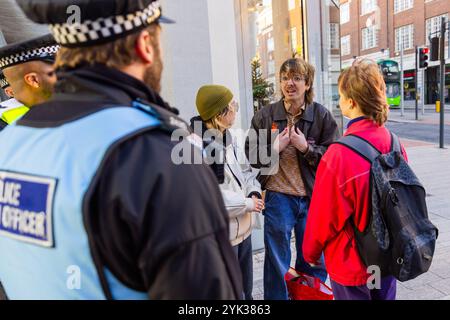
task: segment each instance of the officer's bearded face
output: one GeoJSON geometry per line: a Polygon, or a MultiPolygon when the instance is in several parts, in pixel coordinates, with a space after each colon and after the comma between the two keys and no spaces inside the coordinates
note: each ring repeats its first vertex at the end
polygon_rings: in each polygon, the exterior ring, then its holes
{"type": "Polygon", "coordinates": [[[159,94],[161,90],[161,80],[163,68],[163,64],[161,56],[160,37],[160,30],[159,26],[154,35],[151,39],[151,44],[154,50],[155,58],[153,62],[152,66],[147,69],[144,75],[144,82],[151,88],[159,94]]]}
{"type": "Polygon", "coordinates": [[[45,62],[41,62],[40,76],[41,84],[41,95],[43,100],[45,101],[51,98],[51,96],[52,96],[57,79],[55,71],[53,65],[50,64],[45,62]]]}
{"type": "Polygon", "coordinates": [[[4,70],[4,73],[10,83],[14,93],[14,97],[23,104],[29,107],[42,103],[50,99],[54,90],[54,86],[57,80],[53,65],[49,63],[41,61],[32,61],[10,67],[4,70]]]}

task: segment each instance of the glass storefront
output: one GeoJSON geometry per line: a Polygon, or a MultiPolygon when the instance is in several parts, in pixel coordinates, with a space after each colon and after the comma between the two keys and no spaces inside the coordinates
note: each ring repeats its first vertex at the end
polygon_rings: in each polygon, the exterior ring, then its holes
{"type": "Polygon", "coordinates": [[[296,56],[305,57],[305,46],[304,1],[298,0],[247,0],[250,28],[254,29],[254,37],[250,39],[249,50],[253,52],[252,70],[253,74],[252,80],[254,89],[255,103],[255,109],[259,109],[263,106],[280,98],[279,75],[279,68],[286,59],[296,56]],[[266,88],[265,92],[261,90],[258,91],[254,88],[260,88],[262,86],[266,88]]]}
{"type": "Polygon", "coordinates": [[[404,100],[407,101],[414,101],[415,97],[416,88],[415,79],[416,74],[415,70],[405,70],[404,73],[404,100]]]}
{"type": "Polygon", "coordinates": [[[251,53],[252,76],[255,110],[270,102],[280,99],[279,68],[286,59],[297,56],[302,57],[314,65],[316,69],[316,79],[315,83],[316,101],[323,104],[331,110],[337,109],[338,99],[337,81],[341,68],[340,61],[339,8],[338,1],[288,0],[240,0],[246,2],[247,12],[241,12],[248,15],[249,27],[251,35],[248,47],[251,53]]]}
{"type": "MultiPolygon", "coordinates": [[[[440,99],[440,69],[438,65],[434,67],[429,67],[426,71],[426,91],[425,96],[427,104],[435,104],[436,101],[440,99]]],[[[450,64],[447,64],[446,67],[444,97],[445,95],[445,102],[450,104],[450,64]]]]}

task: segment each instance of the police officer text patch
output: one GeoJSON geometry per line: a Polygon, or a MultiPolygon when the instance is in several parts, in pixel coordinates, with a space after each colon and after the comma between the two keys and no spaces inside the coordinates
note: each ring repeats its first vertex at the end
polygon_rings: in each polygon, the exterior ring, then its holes
{"type": "Polygon", "coordinates": [[[0,171],[0,235],[46,247],[52,247],[54,243],[52,223],[52,212],[56,183],[56,179],[40,177],[10,172],[0,171]]]}

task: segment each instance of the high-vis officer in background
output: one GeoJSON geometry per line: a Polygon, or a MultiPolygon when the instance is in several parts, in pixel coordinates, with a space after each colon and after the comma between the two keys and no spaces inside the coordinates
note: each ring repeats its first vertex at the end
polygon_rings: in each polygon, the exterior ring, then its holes
{"type": "Polygon", "coordinates": [[[1,71],[0,72],[0,86],[4,92],[10,99],[0,102],[0,131],[4,129],[8,124],[7,119],[11,119],[15,116],[20,117],[30,109],[26,107],[21,103],[15,99],[14,100],[14,95],[13,90],[1,71]],[[5,117],[2,115],[5,114],[5,117]]]}
{"type": "Polygon", "coordinates": [[[53,66],[56,53],[59,47],[51,34],[18,43],[13,44],[0,48],[0,69],[3,73],[6,81],[10,84],[9,92],[15,97],[7,102],[0,103],[1,106],[9,107],[1,115],[2,123],[10,124],[18,119],[28,112],[31,107],[46,101],[51,97],[56,80],[56,75],[53,66]]]}
{"type": "Polygon", "coordinates": [[[14,97],[14,94],[10,85],[3,74],[2,70],[1,72],[0,70],[0,87],[6,95],[7,97],[12,98],[14,97]]]}
{"type": "Polygon", "coordinates": [[[39,23],[48,23],[55,38],[62,47],[57,55],[58,81],[52,99],[31,109],[24,117],[3,130],[0,160],[0,279],[9,299],[234,299],[242,297],[241,277],[238,264],[228,240],[229,236],[227,215],[214,174],[207,165],[175,164],[170,156],[177,143],[171,141],[171,132],[185,125],[159,95],[162,66],[160,47],[160,23],[170,21],[161,16],[161,6],[157,0],[17,0],[29,19],[39,23]],[[81,13],[80,23],[73,25],[67,23],[67,7],[77,5],[81,13]]]}
{"type": "MultiPolygon", "coordinates": [[[[9,100],[5,101],[6,103],[10,100],[14,100],[13,97],[13,93],[11,88],[9,84],[1,71],[0,72],[0,87],[6,96],[10,98],[9,100]]],[[[2,96],[0,93],[0,131],[9,124],[6,123],[6,122],[1,119],[1,114],[11,108],[10,106],[6,105],[3,104],[5,103],[1,101],[2,96]]]]}

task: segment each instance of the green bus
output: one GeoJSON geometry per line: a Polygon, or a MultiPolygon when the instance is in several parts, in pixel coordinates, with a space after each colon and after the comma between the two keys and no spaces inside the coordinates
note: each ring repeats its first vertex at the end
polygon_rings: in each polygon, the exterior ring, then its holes
{"type": "Polygon", "coordinates": [[[386,85],[386,92],[387,100],[388,104],[392,107],[399,107],[401,100],[401,89],[400,85],[401,76],[398,62],[388,59],[378,60],[378,64],[383,75],[386,85]]]}

